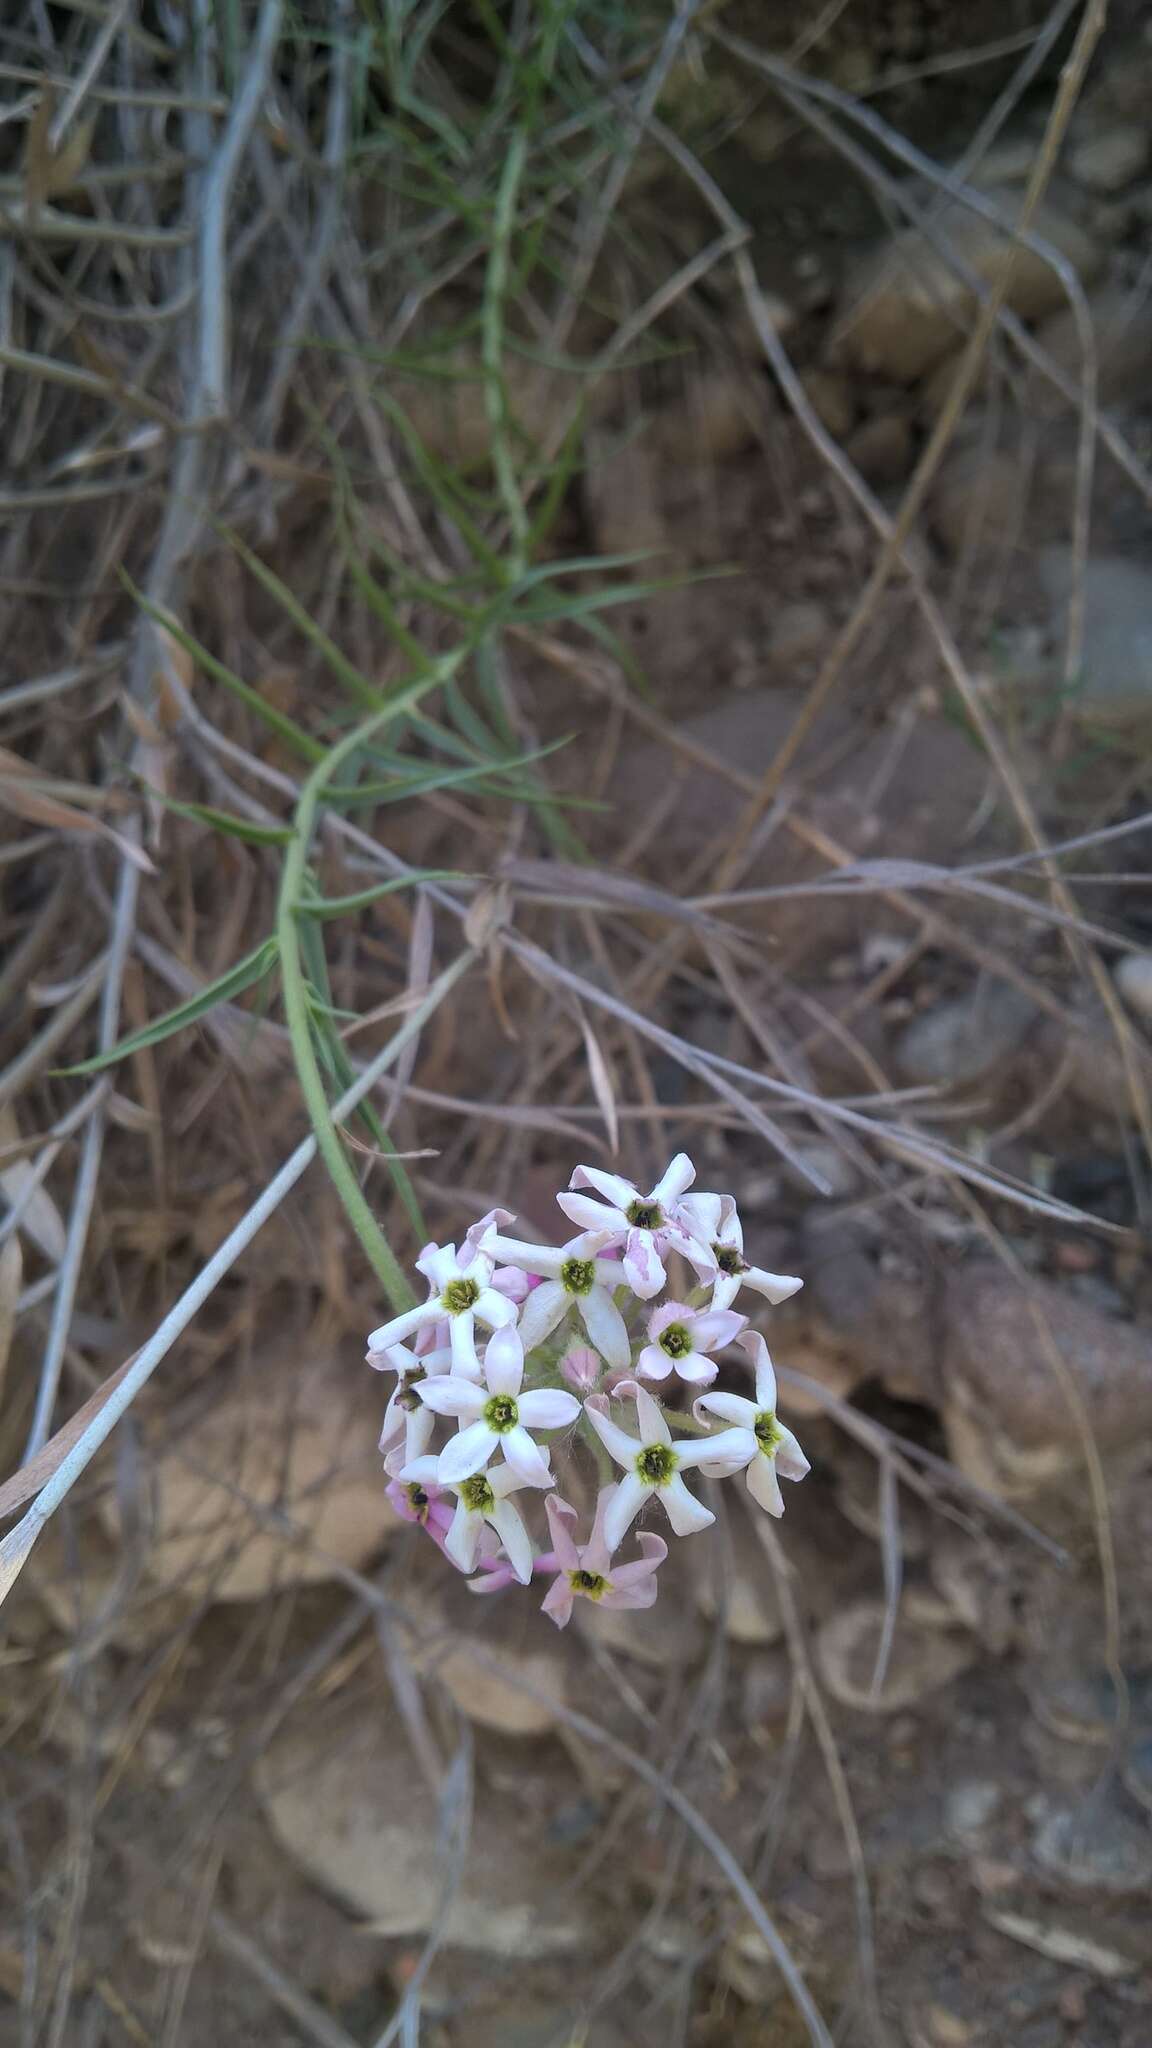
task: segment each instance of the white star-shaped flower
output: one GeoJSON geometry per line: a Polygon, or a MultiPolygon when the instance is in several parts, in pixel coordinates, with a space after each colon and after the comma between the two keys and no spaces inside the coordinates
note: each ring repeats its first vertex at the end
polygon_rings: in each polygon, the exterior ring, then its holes
{"type": "MultiPolygon", "coordinates": [[[[509,1496],[529,1484],[505,1463],[486,1471],[477,1471],[451,1485],[457,1499],[452,1521],[444,1540],[444,1551],[461,1572],[472,1573],[477,1567],[481,1543],[486,1528],[493,1529],[520,1584],[530,1583],[533,1566],[533,1545],[519,1513],[509,1496]]],[[[405,1481],[423,1487],[438,1485],[436,1457],[426,1455],[405,1472],[405,1481]]],[[[545,1484],[552,1484],[551,1474],[546,1470],[545,1484]]]]}
{"type": "Polygon", "coordinates": [[[475,1348],[475,1325],[478,1320],[494,1331],[516,1321],[516,1304],[490,1285],[495,1262],[473,1242],[471,1232],[458,1253],[455,1244],[426,1246],[415,1263],[429,1281],[430,1290],[427,1302],[390,1320],[371,1334],[368,1341],[370,1352],[390,1349],[426,1324],[447,1321],[454,1372],[475,1380],[481,1375],[475,1348]]]}
{"type": "Polygon", "coordinates": [[[796,1293],[804,1283],[798,1277],[775,1274],[751,1264],[744,1256],[743,1228],[733,1196],[703,1193],[685,1196],[679,1205],[683,1223],[695,1248],[686,1252],[701,1279],[713,1282],[712,1310],[727,1309],[742,1287],[750,1287],[776,1306],[796,1293]]]}
{"type": "MultiPolygon", "coordinates": [[[[764,1337],[750,1330],[735,1340],[747,1353],[755,1369],[755,1399],[725,1392],[704,1394],[693,1404],[697,1420],[706,1421],[713,1415],[738,1426],[721,1432],[712,1442],[719,1444],[740,1435],[748,1448],[744,1460],[748,1490],[763,1510],[778,1518],[785,1510],[777,1475],[799,1482],[811,1467],[794,1435],[776,1417],[777,1386],[775,1373],[764,1337]]],[[[713,1468],[707,1460],[707,1439],[701,1468],[707,1475],[713,1468]]],[[[725,1473],[732,1468],[726,1461],[716,1469],[725,1473]]]]}
{"type": "Polygon", "coordinates": [[[592,1396],[584,1409],[607,1451],[624,1471],[603,1516],[603,1535],[610,1552],[615,1551],[642,1506],[652,1497],[661,1500],[675,1534],[683,1536],[711,1525],[716,1517],[694,1498],[685,1484],[681,1472],[707,1460],[713,1469],[727,1474],[741,1468],[751,1455],[744,1430],[725,1431],[710,1439],[673,1439],[661,1409],[649,1393],[632,1381],[617,1387],[616,1393],[632,1392],[636,1402],[640,1437],[630,1436],[608,1416],[602,1396],[592,1396]]]}
{"type": "Polygon", "coordinates": [[[385,1351],[369,1351],[368,1363],[378,1370],[393,1370],[398,1378],[387,1405],[379,1443],[380,1451],[387,1453],[384,1466],[392,1474],[422,1455],[431,1441],[434,1425],[434,1413],[419,1400],[415,1389],[425,1378],[448,1375],[452,1368],[452,1352],[447,1347],[420,1355],[403,1344],[395,1344],[385,1351]]]}
{"type": "Polygon", "coordinates": [[[674,1248],[691,1257],[690,1241],[679,1212],[680,1199],[695,1179],[695,1167],[686,1153],[676,1155],[655,1187],[646,1195],[620,1176],[592,1167],[578,1166],[571,1176],[570,1190],[592,1188],[604,1201],[593,1201],[581,1193],[563,1192],[556,1197],[564,1213],[584,1231],[605,1233],[604,1246],[623,1244],[623,1273],[633,1291],[641,1299],[651,1299],[665,1283],[664,1255],[674,1248]]]}
{"type": "Polygon", "coordinates": [[[631,1360],[630,1340],[624,1320],[613,1299],[611,1290],[625,1279],[619,1262],[597,1257],[613,1234],[609,1232],[583,1232],[560,1248],[535,1245],[491,1233],[485,1242],[485,1250],[507,1264],[541,1279],[542,1283],[526,1297],[518,1324],[525,1351],[530,1352],[550,1335],[570,1308],[575,1306],[590,1340],[609,1365],[618,1370],[626,1370],[631,1360]]]}
{"type": "Polygon", "coordinates": [[[482,1470],[498,1448],[523,1485],[549,1486],[548,1460],[529,1432],[532,1428],[557,1429],[569,1426],[580,1414],[580,1402],[571,1394],[555,1388],[521,1391],[525,1356],[518,1329],[508,1326],[493,1333],[485,1350],[483,1384],[477,1385],[455,1374],[423,1380],[414,1387],[418,1398],[434,1413],[456,1417],[461,1426],[456,1436],[441,1451],[437,1464],[438,1483],[456,1485],[482,1470]]]}
{"type": "Polygon", "coordinates": [[[648,1342],[640,1352],[636,1366],[637,1375],[648,1381],[662,1381],[674,1370],[684,1382],[708,1386],[717,1376],[718,1368],[710,1354],[730,1344],[746,1326],[747,1318],[731,1310],[696,1310],[685,1304],[668,1301],[654,1311],[648,1322],[648,1342]]]}

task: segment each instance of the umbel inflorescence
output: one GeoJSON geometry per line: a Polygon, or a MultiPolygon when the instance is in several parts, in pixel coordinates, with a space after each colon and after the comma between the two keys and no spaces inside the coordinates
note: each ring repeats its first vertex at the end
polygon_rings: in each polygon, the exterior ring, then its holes
{"type": "Polygon", "coordinates": [[[636,1518],[657,1503],[675,1536],[689,1536],[715,1520],[687,1484],[686,1473],[725,1478],[743,1473],[752,1498],[772,1516],[784,1512],[779,1479],[801,1480],[810,1467],[794,1436],[777,1418],[775,1375],[765,1340],[732,1305],[742,1288],[780,1304],[803,1283],[753,1266],[745,1257],[742,1226],[732,1196],[690,1192],[696,1175],[691,1159],[680,1153],[647,1195],[617,1175],[581,1165],[556,1200],[578,1233],[556,1249],[506,1236],[514,1214],[494,1209],[469,1230],[461,1247],[428,1245],[415,1263],[430,1287],[426,1302],[380,1327],[369,1338],[368,1362],[397,1375],[380,1436],[391,1499],[404,1517],[420,1524],[479,1593],[546,1576],[545,1613],[564,1627],[579,1596],[618,1609],[651,1606],[668,1544],[652,1529],[637,1534],[638,1555],[617,1559],[636,1518]],[[577,1472],[582,1446],[602,1477],[591,1525],[581,1542],[578,1511],[558,1494],[554,1456],[577,1472]],[[690,1301],[658,1298],[669,1285],[666,1263],[676,1254],[698,1279],[690,1301]],[[725,1348],[736,1349],[747,1391],[711,1391],[725,1348]],[[691,1415],[669,1411],[665,1402],[679,1380],[692,1394],[691,1415]],[[548,1529],[542,1547],[531,1534],[532,1521],[548,1529]]]}

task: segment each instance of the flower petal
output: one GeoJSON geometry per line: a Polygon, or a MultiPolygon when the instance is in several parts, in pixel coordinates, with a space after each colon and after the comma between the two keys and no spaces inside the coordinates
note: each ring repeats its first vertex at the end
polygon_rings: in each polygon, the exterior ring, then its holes
{"type": "Polygon", "coordinates": [[[476,1567],[482,1524],[480,1516],[472,1513],[459,1501],[443,1546],[446,1554],[464,1573],[471,1573],[476,1567]]]}
{"type": "Polygon", "coordinates": [[[666,1510],[670,1524],[677,1535],[685,1535],[696,1532],[711,1525],[715,1520],[715,1515],[692,1495],[678,1473],[662,1491],[660,1496],[666,1510]]]}
{"type": "Polygon", "coordinates": [[[751,1462],[747,1469],[747,1487],[754,1500],[769,1514],[778,1518],[784,1514],[784,1502],[782,1497],[773,1459],[761,1454],[751,1462]]]}
{"type": "Polygon", "coordinates": [[[456,1247],[453,1243],[442,1247],[431,1241],[422,1250],[415,1262],[416,1268],[428,1279],[435,1294],[439,1295],[453,1278],[459,1277],[459,1272],[456,1247]]]}
{"type": "Polygon", "coordinates": [[[550,1336],[568,1310],[571,1300],[558,1281],[546,1281],[530,1294],[521,1311],[519,1333],[525,1353],[529,1353],[550,1336]]]}
{"type": "Polygon", "coordinates": [[[469,1381],[454,1375],[437,1375],[432,1378],[416,1382],[414,1390],[421,1402],[435,1413],[459,1418],[474,1419],[481,1413],[485,1397],[482,1391],[469,1381]]]}
{"type": "Polygon", "coordinates": [[[624,1237],[628,1228],[627,1219],[622,1209],[606,1209],[603,1203],[578,1193],[559,1193],[556,1199],[563,1213],[583,1231],[611,1232],[613,1236],[624,1237]]]}
{"type": "Polygon", "coordinates": [[[647,1497],[648,1490],[634,1473],[629,1472],[617,1485],[606,1507],[603,1519],[604,1540],[610,1553],[616,1551],[647,1497]]]}
{"type": "Polygon", "coordinates": [[[579,1568],[580,1559],[573,1533],[578,1517],[576,1509],[553,1492],[547,1498],[545,1506],[554,1552],[560,1567],[567,1571],[579,1568]]]}
{"type": "Polygon", "coordinates": [[[776,1376],[766,1342],[757,1330],[745,1330],[736,1341],[754,1367],[757,1405],[760,1410],[775,1410],[777,1398],[776,1376]]]}
{"type": "Polygon", "coordinates": [[[775,1306],[793,1296],[804,1285],[800,1277],[778,1275],[750,1265],[741,1276],[742,1284],[759,1293],[775,1306]]]}
{"type": "Polygon", "coordinates": [[[634,1293],[642,1300],[651,1299],[665,1283],[666,1276],[664,1267],[657,1253],[652,1232],[636,1229],[629,1229],[626,1240],[623,1264],[624,1274],[634,1293]]]}
{"type": "Polygon", "coordinates": [[[696,1168],[688,1155],[683,1152],[676,1154],[647,1199],[664,1207],[670,1207],[691,1187],[696,1177],[696,1168]]]}
{"type": "Polygon", "coordinates": [[[475,1347],[474,1312],[469,1310],[454,1315],[450,1322],[450,1341],[453,1363],[453,1374],[465,1380],[480,1381],[481,1371],[475,1347]]]}
{"type": "Polygon", "coordinates": [[[672,1441],[671,1434],[662,1410],[652,1396],[637,1385],[635,1395],[641,1443],[670,1445],[672,1441]]]}
{"type": "Polygon", "coordinates": [[[592,1344],[609,1365],[617,1370],[626,1370],[630,1364],[631,1350],[627,1327],[617,1306],[603,1286],[594,1285],[588,1294],[578,1298],[577,1305],[580,1316],[592,1344]]]}
{"type": "Polygon", "coordinates": [[[659,1346],[650,1344],[643,1347],[636,1361],[635,1371],[644,1378],[651,1381],[663,1381],[671,1374],[672,1362],[659,1346]]]}
{"type": "Polygon", "coordinates": [[[529,1584],[532,1576],[533,1554],[531,1541],[516,1508],[508,1500],[498,1500],[488,1519],[499,1535],[510,1563],[521,1584],[529,1584]]]}
{"type": "Polygon", "coordinates": [[[779,1475],[791,1481],[801,1481],[811,1469],[810,1463],[792,1432],[781,1425],[781,1437],[776,1450],[775,1461],[779,1475]]]}
{"type": "Polygon", "coordinates": [[[694,1415],[698,1421],[705,1421],[707,1417],[701,1414],[701,1410],[748,1430],[753,1429],[758,1410],[756,1403],[742,1396],[724,1392],[702,1395],[694,1405],[694,1415]]]}
{"type": "Polygon", "coordinates": [[[532,1275],[545,1278],[555,1277],[566,1256],[564,1250],[496,1235],[489,1242],[489,1248],[499,1259],[532,1275]]]}
{"type": "Polygon", "coordinates": [[[657,1580],[653,1576],[623,1587],[615,1580],[610,1590],[601,1596],[600,1606],[618,1611],[647,1609],[655,1604],[658,1592],[657,1580]]]}
{"type": "Polygon", "coordinates": [[[675,1369],[683,1383],[695,1386],[709,1386],[717,1379],[719,1369],[715,1362],[699,1354],[691,1354],[676,1362],[675,1369]]]}
{"type": "Polygon", "coordinates": [[[494,1331],[516,1322],[517,1304],[492,1287],[484,1287],[473,1306],[472,1314],[494,1331]]]}
{"type": "Polygon", "coordinates": [[[685,1469],[704,1464],[723,1468],[727,1471],[735,1471],[747,1464],[757,1449],[756,1439],[749,1429],[733,1428],[691,1441],[678,1440],[676,1446],[679,1465],[685,1469]]]}
{"type": "Polygon", "coordinates": [[[595,1167],[577,1166],[570,1177],[569,1189],[593,1188],[614,1208],[625,1210],[634,1202],[640,1199],[638,1188],[623,1177],[595,1167]]]}
{"type": "Polygon", "coordinates": [[[556,1389],[529,1390],[519,1397],[518,1406],[522,1422],[532,1429],[550,1429],[565,1428],[577,1420],[582,1405],[573,1395],[556,1389]]]}
{"type": "Polygon", "coordinates": [[[523,1378],[524,1356],[522,1340],[518,1329],[512,1325],[495,1330],[489,1339],[485,1350],[484,1363],[485,1380],[491,1394],[514,1397],[518,1395],[523,1378]]]}
{"type": "Polygon", "coordinates": [[[525,1485],[540,1488],[553,1484],[549,1468],[540,1449],[524,1427],[517,1425],[502,1435],[499,1439],[507,1465],[525,1485]]]}
{"type": "Polygon", "coordinates": [[[541,1611],[545,1614],[560,1628],[564,1628],[570,1620],[574,1603],[574,1595],[566,1573],[562,1572],[555,1580],[541,1604],[541,1611]]]}
{"type": "Polygon", "coordinates": [[[458,1432],[440,1452],[437,1467],[437,1479],[440,1484],[458,1484],[482,1470],[493,1454],[500,1440],[487,1423],[481,1420],[458,1432]]]}
{"type": "Polygon", "coordinates": [[[592,1397],[585,1404],[585,1413],[606,1448],[615,1461],[628,1471],[632,1469],[637,1454],[641,1448],[641,1442],[626,1432],[601,1408],[596,1404],[598,1397],[592,1397]]]}
{"type": "Polygon", "coordinates": [[[731,1344],[748,1325],[748,1317],[731,1310],[715,1310],[711,1308],[698,1313],[693,1324],[693,1337],[696,1348],[704,1352],[711,1352],[731,1344]]]}
{"type": "Polygon", "coordinates": [[[718,1236],[720,1230],[723,1198],[715,1193],[698,1192],[682,1196],[676,1203],[677,1219],[688,1234],[707,1249],[718,1236]]]}
{"type": "Polygon", "coordinates": [[[429,1302],[394,1318],[371,1333],[367,1339],[370,1353],[385,1350],[400,1342],[422,1324],[439,1318],[444,1313],[437,1302],[429,1302]]]}

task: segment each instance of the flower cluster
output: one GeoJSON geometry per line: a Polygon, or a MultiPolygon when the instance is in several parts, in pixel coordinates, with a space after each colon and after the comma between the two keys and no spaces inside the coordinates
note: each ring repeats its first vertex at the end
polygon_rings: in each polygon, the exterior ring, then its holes
{"type": "Polygon", "coordinates": [[[641,1510],[657,1502],[677,1537],[703,1529],[715,1519],[686,1483],[686,1472],[721,1478],[744,1473],[751,1497],[772,1516],[784,1512],[779,1479],[800,1480],[810,1467],[797,1441],[776,1415],[776,1379],[765,1340],[732,1305],[743,1288],[779,1304],[803,1283],[754,1266],[745,1258],[741,1223],[731,1196],[690,1192],[696,1169],[679,1153],[649,1194],[599,1168],[578,1166],[557,1203],[579,1233],[555,1249],[506,1235],[514,1215],[494,1209],[469,1230],[463,1245],[427,1246],[416,1263],[430,1285],[426,1302],[377,1329],[369,1339],[368,1363],[396,1375],[380,1438],[391,1499],[404,1517],[420,1524],[479,1594],[547,1576],[543,1611],[564,1627],[579,1596],[617,1609],[650,1607],[668,1544],[652,1530],[637,1534],[638,1558],[616,1558],[641,1510]],[[556,1492],[555,1454],[576,1478],[582,1458],[601,1479],[587,1540],[578,1541],[579,1512],[556,1492]],[[720,1371],[716,1354],[734,1347],[755,1392],[712,1391],[720,1371]],[[691,1298],[652,1303],[667,1286],[673,1257],[693,1270],[691,1298]],[[534,1493],[543,1495],[548,1546],[537,1549],[525,1518],[534,1493]],[[676,1379],[694,1396],[691,1412],[669,1412],[663,1402],[676,1379]],[[442,1419],[456,1429],[433,1448],[442,1419]]]}

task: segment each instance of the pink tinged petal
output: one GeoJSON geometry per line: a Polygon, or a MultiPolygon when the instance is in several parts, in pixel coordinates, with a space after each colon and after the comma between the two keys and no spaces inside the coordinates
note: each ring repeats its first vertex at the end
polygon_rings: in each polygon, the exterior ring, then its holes
{"type": "Polygon", "coordinates": [[[426,1303],[395,1318],[371,1333],[368,1339],[368,1350],[373,1353],[391,1348],[425,1323],[440,1318],[442,1311],[437,1303],[426,1303]]]}
{"type": "Polygon", "coordinates": [[[616,1581],[610,1590],[602,1595],[599,1605],[617,1611],[635,1611],[647,1609],[654,1605],[658,1594],[658,1587],[654,1576],[628,1587],[621,1587],[616,1581]]]}
{"type": "Polygon", "coordinates": [[[577,1569],[580,1563],[580,1556],[573,1537],[573,1529],[578,1519],[577,1511],[568,1503],[552,1493],[546,1501],[545,1506],[554,1551],[559,1567],[566,1571],[577,1569]]]}
{"type": "Polygon", "coordinates": [[[672,1222],[661,1233],[661,1241],[665,1251],[676,1250],[693,1266],[699,1280],[707,1281],[712,1279],[717,1270],[716,1260],[709,1245],[702,1243],[672,1222]]]}
{"type": "Polygon", "coordinates": [[[406,1418],[406,1412],[393,1395],[386,1409],[377,1449],[383,1452],[400,1440],[404,1433],[406,1418]]]}
{"type": "Polygon", "coordinates": [[[484,1360],[484,1373],[490,1393],[515,1397],[519,1392],[523,1376],[524,1353],[520,1333],[513,1325],[494,1331],[487,1344],[484,1360]]]}
{"type": "Polygon", "coordinates": [[[532,1429],[564,1429],[577,1420],[581,1410],[581,1403],[572,1395],[556,1389],[540,1389],[526,1392],[519,1398],[518,1407],[521,1421],[532,1429]]]}
{"type": "Polygon", "coordinates": [[[594,1167],[577,1166],[570,1177],[570,1189],[592,1188],[615,1208],[626,1210],[631,1204],[640,1198],[638,1188],[622,1177],[594,1167]]]}
{"type": "Polygon", "coordinates": [[[599,1489],[591,1534],[580,1560],[587,1569],[601,1575],[607,1575],[610,1564],[611,1554],[604,1535],[604,1521],[608,1508],[616,1493],[616,1487],[612,1485],[599,1489]]]}
{"type": "Polygon", "coordinates": [[[757,1404],[743,1396],[722,1392],[701,1396],[694,1405],[694,1415],[698,1421],[706,1421],[711,1414],[747,1430],[752,1430],[759,1410],[757,1404]],[[708,1414],[700,1414],[703,1409],[708,1414]]]}
{"type": "Polygon", "coordinates": [[[687,1153],[678,1153],[672,1160],[648,1199],[665,1207],[671,1207],[694,1183],[696,1176],[696,1168],[687,1153]]]}
{"type": "Polygon", "coordinates": [[[517,1510],[510,1501],[498,1499],[488,1519],[501,1539],[509,1562],[521,1584],[529,1584],[532,1576],[533,1554],[531,1541],[517,1510]]]}
{"type": "MultiPolygon", "coordinates": [[[[583,1231],[608,1232],[612,1240],[622,1238],[628,1230],[627,1218],[622,1209],[606,1209],[604,1204],[584,1195],[573,1193],[560,1193],[556,1199],[564,1214],[583,1231]]],[[[630,1193],[629,1200],[635,1199],[630,1193]]]]}
{"type": "Polygon", "coordinates": [[[472,1314],[494,1331],[516,1322],[517,1305],[503,1294],[491,1287],[484,1287],[473,1306],[472,1314]]]}
{"type": "Polygon", "coordinates": [[[515,1269],[541,1277],[555,1277],[567,1254],[564,1250],[515,1239],[496,1237],[491,1242],[490,1248],[496,1256],[509,1262],[508,1270],[515,1269]]]}
{"type": "Polygon", "coordinates": [[[634,1473],[629,1472],[619,1483],[606,1507],[603,1519],[604,1540],[610,1554],[616,1550],[648,1497],[649,1491],[634,1473]]]}
{"type": "Polygon", "coordinates": [[[715,1520],[715,1515],[692,1495],[678,1473],[661,1491],[660,1497],[665,1507],[671,1527],[677,1535],[691,1534],[711,1525],[715,1520]]]}
{"type": "Polygon", "coordinates": [[[491,1283],[493,1290],[502,1294],[517,1306],[521,1304],[529,1291],[529,1278],[527,1273],[511,1265],[507,1265],[499,1268],[493,1273],[491,1283]]]}
{"type": "Polygon", "coordinates": [[[458,1264],[455,1244],[442,1247],[430,1242],[421,1252],[415,1262],[417,1269],[429,1280],[436,1294],[442,1293],[445,1287],[453,1278],[458,1277],[458,1264]]]}
{"type": "Polygon", "coordinates": [[[611,1367],[618,1370],[626,1370],[631,1360],[631,1348],[627,1328],[619,1309],[603,1286],[594,1285],[588,1294],[577,1299],[578,1312],[591,1342],[611,1367]]]}
{"type": "Polygon", "coordinates": [[[781,1437],[776,1449],[775,1462],[779,1475],[791,1481],[801,1481],[811,1469],[810,1463],[792,1432],[781,1426],[781,1437]]]}
{"type": "Polygon", "coordinates": [[[730,1310],[718,1311],[709,1309],[697,1313],[692,1328],[692,1332],[696,1348],[705,1352],[711,1352],[731,1344],[747,1326],[748,1320],[746,1316],[730,1310]]]}
{"type": "Polygon", "coordinates": [[[655,1533],[645,1532],[639,1537],[642,1547],[659,1544],[658,1552],[650,1552],[643,1559],[614,1567],[612,1573],[613,1587],[624,1590],[653,1578],[668,1552],[668,1545],[655,1533]]]}
{"type": "Polygon", "coordinates": [[[571,1346],[560,1360],[559,1370],[568,1385],[581,1395],[591,1392],[599,1380],[601,1369],[601,1359],[597,1351],[588,1346],[571,1346]]]}
{"type": "Polygon", "coordinates": [[[774,1410],[777,1398],[776,1377],[766,1342],[759,1332],[747,1329],[738,1339],[739,1347],[743,1350],[753,1366],[755,1377],[757,1406],[761,1410],[774,1410]]]}
{"type": "Polygon", "coordinates": [[[594,1404],[599,1397],[592,1397],[585,1403],[585,1413],[605,1447],[616,1462],[626,1469],[630,1470],[641,1447],[640,1441],[623,1430],[610,1417],[594,1404]]]}
{"type": "Polygon", "coordinates": [[[793,1296],[804,1284],[800,1277],[778,1275],[750,1266],[741,1276],[742,1284],[761,1294],[773,1305],[778,1305],[793,1296]]]}
{"type": "Polygon", "coordinates": [[[637,1387],[635,1395],[641,1441],[644,1445],[658,1443],[666,1446],[672,1443],[671,1433],[662,1411],[656,1401],[644,1389],[637,1387]]]}
{"type": "Polygon", "coordinates": [[[476,1567],[482,1524],[480,1516],[470,1512],[461,1500],[457,1506],[444,1543],[445,1553],[462,1572],[471,1573],[476,1567]]]}
{"type": "Polygon", "coordinates": [[[574,1596],[565,1570],[556,1578],[541,1604],[541,1611],[545,1614],[560,1628],[566,1627],[572,1615],[574,1596]]]}
{"type": "Polygon", "coordinates": [[[499,1438],[505,1460],[517,1477],[527,1485],[542,1488],[553,1484],[551,1474],[539,1448],[523,1426],[515,1426],[499,1438]]]}
{"type": "Polygon", "coordinates": [[[749,1493],[759,1506],[772,1516],[778,1518],[784,1514],[784,1504],[773,1459],[762,1454],[751,1462],[747,1470],[747,1485],[749,1493]]]}
{"type": "Polygon", "coordinates": [[[713,1287],[711,1306],[713,1310],[726,1310],[739,1292],[741,1282],[739,1275],[729,1275],[718,1271],[713,1287]]]}
{"type": "Polygon", "coordinates": [[[481,1414],[485,1400],[484,1392],[470,1382],[452,1375],[438,1375],[431,1379],[417,1382],[413,1390],[423,1404],[437,1414],[472,1420],[481,1414]]]}
{"type": "Polygon", "coordinates": [[[699,1192],[682,1196],[676,1202],[676,1219],[687,1233],[708,1248],[720,1231],[723,1198],[719,1194],[699,1192]]]}
{"type": "Polygon", "coordinates": [[[718,1367],[713,1361],[696,1354],[691,1354],[676,1362],[675,1368],[680,1378],[684,1383],[696,1386],[707,1386],[712,1384],[718,1376],[718,1367]]]}
{"type": "Polygon", "coordinates": [[[482,1470],[493,1454],[501,1440],[485,1421],[477,1421],[459,1432],[440,1452],[437,1467],[437,1479],[440,1484],[458,1484],[482,1470]]]}
{"type": "Polygon", "coordinates": [[[637,1359],[635,1369],[638,1374],[650,1381],[664,1381],[672,1371],[672,1362],[664,1351],[657,1346],[652,1344],[644,1346],[637,1359]]]}
{"type": "Polygon", "coordinates": [[[522,1309],[519,1327],[520,1338],[525,1352],[530,1352],[547,1339],[566,1314],[570,1304],[570,1298],[559,1282],[547,1281],[530,1294],[522,1309]]]}
{"type": "Polygon", "coordinates": [[[739,1457],[717,1462],[702,1459],[696,1468],[704,1477],[721,1480],[733,1477],[737,1472],[747,1469],[755,1460],[761,1448],[754,1436],[749,1432],[746,1437],[746,1452],[739,1457]]]}
{"type": "Polygon", "coordinates": [[[393,1481],[399,1481],[402,1473],[406,1468],[406,1446],[399,1444],[384,1457],[384,1470],[393,1481]]]}
{"type": "Polygon", "coordinates": [[[493,1208],[468,1229],[465,1242],[474,1249],[487,1250],[484,1240],[515,1221],[515,1213],[501,1208],[493,1208]]]}
{"type": "Polygon", "coordinates": [[[405,1416],[404,1464],[411,1464],[426,1452],[434,1432],[434,1417],[431,1411],[422,1407],[414,1413],[410,1412],[405,1416]]]}
{"type": "Polygon", "coordinates": [[[692,1441],[678,1440],[676,1446],[679,1465],[685,1469],[706,1463],[736,1471],[748,1462],[756,1447],[756,1439],[749,1429],[734,1428],[692,1441]]]}
{"type": "Polygon", "coordinates": [[[470,1593],[481,1595],[493,1594],[503,1591],[516,1582],[516,1574],[506,1560],[492,1563],[483,1560],[480,1572],[468,1581],[468,1589],[470,1593]]]}
{"type": "Polygon", "coordinates": [[[643,1301],[652,1298],[665,1283],[666,1276],[664,1267],[657,1253],[652,1232],[630,1228],[627,1236],[623,1262],[624,1274],[634,1293],[643,1301]]]}

